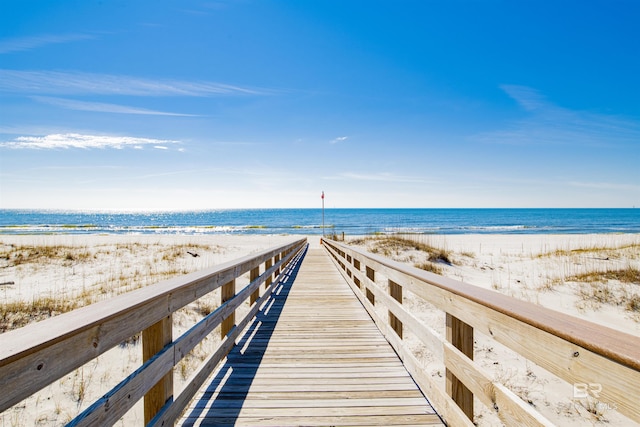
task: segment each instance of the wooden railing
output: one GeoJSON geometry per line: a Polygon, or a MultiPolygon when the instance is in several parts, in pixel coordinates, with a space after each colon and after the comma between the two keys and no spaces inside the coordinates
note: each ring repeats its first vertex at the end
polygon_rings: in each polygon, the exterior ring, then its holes
{"type": "Polygon", "coordinates": [[[474,397],[488,407],[507,425],[548,426],[553,424],[508,388],[493,379],[483,368],[473,361],[475,329],[571,384],[577,386],[582,398],[592,388],[598,392],[600,401],[609,403],[621,413],[640,423],[640,338],[598,325],[527,302],[408,266],[331,240],[323,239],[323,243],[347,281],[402,360],[408,370],[440,415],[452,426],[472,426],[474,397]],[[402,307],[403,288],[446,313],[446,339],[402,307]],[[421,368],[421,364],[402,339],[405,328],[410,331],[446,366],[446,387],[441,386],[421,368]]]}
{"type": "Polygon", "coordinates": [[[289,263],[306,247],[306,238],[270,249],[199,272],[171,279],[0,335],[0,413],[103,353],[142,331],[143,365],[69,423],[79,426],[113,425],[138,401],[144,397],[145,425],[171,426],[213,370],[232,348],[239,335],[255,316],[289,263]],[[201,365],[178,396],[173,398],[172,369],[199,343],[220,324],[222,337],[221,345],[201,365]],[[172,339],[172,313],[221,287],[221,305],[177,339],[172,339]],[[236,325],[235,312],[248,298],[253,306],[236,325]],[[235,288],[235,279],[250,272],[250,283],[238,292],[235,288]],[[266,289],[261,296],[260,291],[264,282],[266,289]]]}

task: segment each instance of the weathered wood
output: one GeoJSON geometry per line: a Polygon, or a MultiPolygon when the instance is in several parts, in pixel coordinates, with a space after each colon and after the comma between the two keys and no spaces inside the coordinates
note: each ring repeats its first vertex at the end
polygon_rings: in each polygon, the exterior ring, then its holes
{"type": "MultiPolygon", "coordinates": [[[[172,342],[172,316],[170,315],[142,331],[142,342],[143,362],[147,362],[166,346],[172,342]]],[[[170,371],[148,391],[144,398],[144,416],[145,424],[147,424],[173,395],[173,372],[170,371]]]]}
{"type": "MultiPolygon", "coordinates": [[[[390,326],[399,337],[401,340],[403,337],[403,326],[401,321],[395,316],[391,310],[388,311],[389,322],[390,326]]],[[[388,287],[390,296],[401,304],[402,304],[403,293],[402,290],[402,286],[390,280],[388,282],[388,287]]]]}
{"type": "MultiPolygon", "coordinates": [[[[469,359],[473,361],[473,328],[450,314],[446,312],[446,336],[448,341],[463,354],[469,359]]],[[[452,373],[450,369],[446,368],[446,386],[447,394],[449,394],[470,420],[473,420],[474,411],[473,404],[473,395],[469,389],[452,373]]]]}
{"type": "MultiPolygon", "coordinates": [[[[280,254],[276,254],[274,257],[274,263],[278,263],[280,259],[280,254]]],[[[276,269],[274,273],[276,277],[277,276],[280,274],[280,269],[276,269]]]]}
{"type": "Polygon", "coordinates": [[[471,392],[489,408],[493,409],[496,414],[505,425],[530,426],[544,426],[549,427],[555,425],[542,416],[528,403],[519,398],[510,390],[501,384],[497,383],[481,368],[470,360],[466,355],[449,343],[445,343],[446,369],[451,371],[471,392]]]}
{"type": "MultiPolygon", "coordinates": [[[[259,266],[250,270],[250,282],[254,281],[258,278],[260,274],[260,270],[259,266]]],[[[260,295],[260,289],[259,287],[251,294],[250,301],[250,305],[253,305],[258,299],[260,295]]]]}
{"type": "MultiPolygon", "coordinates": [[[[273,273],[270,273],[266,279],[265,284],[265,291],[271,285],[273,278],[273,273]]],[[[273,264],[273,259],[271,258],[265,261],[265,271],[266,271],[270,270],[273,264]]]]}
{"type": "MultiPolygon", "coordinates": [[[[365,267],[366,271],[366,275],[367,279],[369,279],[371,286],[372,284],[375,288],[375,270],[368,266],[365,267]]],[[[375,296],[373,292],[371,291],[370,286],[366,286],[366,296],[369,301],[372,305],[375,305],[375,296]]]]}
{"type": "MultiPolygon", "coordinates": [[[[232,299],[235,295],[235,279],[222,286],[221,291],[221,305],[228,301],[232,299]]],[[[232,311],[227,318],[222,321],[221,330],[221,338],[227,337],[227,335],[235,325],[235,311],[232,311]]]]}

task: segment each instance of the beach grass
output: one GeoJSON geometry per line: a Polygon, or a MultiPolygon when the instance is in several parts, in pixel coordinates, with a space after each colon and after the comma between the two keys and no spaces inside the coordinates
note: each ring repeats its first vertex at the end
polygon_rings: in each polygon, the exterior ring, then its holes
{"type": "Polygon", "coordinates": [[[560,248],[550,251],[543,252],[537,255],[538,258],[563,257],[570,257],[578,255],[597,255],[603,257],[618,255],[620,251],[629,251],[633,254],[635,252],[637,257],[640,257],[640,243],[631,243],[627,244],[623,244],[618,246],[604,245],[595,245],[597,244],[571,249],[560,249],[560,248]]]}
{"type": "Polygon", "coordinates": [[[428,255],[428,261],[435,263],[453,264],[450,258],[450,251],[445,249],[432,246],[415,240],[397,236],[377,236],[365,238],[350,244],[369,243],[370,251],[388,257],[412,250],[422,252],[428,255]]]}
{"type": "MultiPolygon", "coordinates": [[[[17,277],[36,275],[41,270],[49,268],[54,269],[70,279],[82,274],[82,286],[74,289],[64,287],[56,292],[35,293],[25,297],[0,300],[0,333],[57,315],[179,275],[194,271],[185,260],[198,257],[202,254],[221,251],[217,245],[178,244],[166,245],[129,242],[125,243],[90,246],[84,245],[0,245],[0,260],[4,261],[2,267],[13,271],[17,277]]],[[[192,309],[198,313],[208,313],[215,309],[212,304],[201,301],[192,309]]],[[[13,287],[15,280],[6,283],[13,287]]]]}

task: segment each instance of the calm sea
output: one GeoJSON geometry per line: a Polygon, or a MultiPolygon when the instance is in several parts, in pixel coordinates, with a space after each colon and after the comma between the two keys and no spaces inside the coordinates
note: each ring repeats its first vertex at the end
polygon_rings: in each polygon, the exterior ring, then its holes
{"type": "MultiPolygon", "coordinates": [[[[352,235],[379,233],[412,233],[435,234],[496,233],[519,234],[562,233],[640,233],[640,209],[326,209],[324,213],[325,232],[352,235]]],[[[0,234],[184,234],[188,235],[213,234],[322,234],[322,209],[250,209],[174,212],[95,212],[28,210],[0,210],[0,234]]]]}

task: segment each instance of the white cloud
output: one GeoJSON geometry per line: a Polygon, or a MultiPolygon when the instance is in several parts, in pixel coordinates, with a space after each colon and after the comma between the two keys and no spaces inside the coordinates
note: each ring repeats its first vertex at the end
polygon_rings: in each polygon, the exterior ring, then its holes
{"type": "Polygon", "coordinates": [[[8,142],[0,143],[0,147],[16,149],[65,149],[74,148],[89,149],[96,148],[103,149],[107,148],[118,149],[129,147],[140,149],[146,145],[151,145],[155,147],[159,144],[177,144],[179,141],[144,138],[122,136],[92,135],[70,133],[64,134],[53,134],[42,136],[22,136],[8,142]]]}
{"type": "Polygon", "coordinates": [[[617,147],[631,144],[635,146],[640,139],[640,122],[621,117],[585,111],[567,109],[556,105],[548,101],[536,90],[528,87],[504,85],[502,89],[529,113],[527,117],[512,122],[503,129],[488,132],[477,135],[473,139],[488,143],[492,143],[516,145],[564,145],[617,147]]]}
{"type": "Polygon", "coordinates": [[[90,102],[43,96],[34,96],[31,98],[39,102],[74,110],[111,113],[127,114],[146,115],[175,116],[186,116],[193,117],[194,115],[176,113],[159,111],[121,105],[106,103],[90,102]]]}
{"type": "Polygon", "coordinates": [[[84,95],[92,94],[97,95],[163,96],[194,96],[201,97],[219,95],[266,95],[269,91],[205,81],[189,81],[162,79],[156,80],[120,75],[73,72],[0,70],[0,91],[11,92],[47,94],[84,95]]]}
{"type": "Polygon", "coordinates": [[[94,37],[87,34],[65,34],[63,35],[46,35],[27,37],[8,39],[0,41],[0,54],[4,54],[9,53],[29,50],[52,44],[59,44],[82,40],[91,39],[94,37]]]}
{"type": "Polygon", "coordinates": [[[346,136],[341,136],[343,137],[338,137],[330,141],[331,144],[336,144],[336,143],[344,141],[348,139],[348,137],[346,136]]]}

